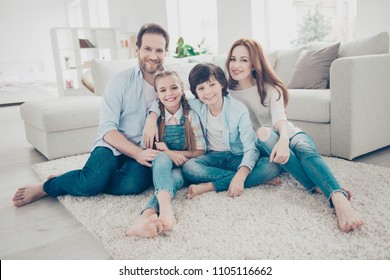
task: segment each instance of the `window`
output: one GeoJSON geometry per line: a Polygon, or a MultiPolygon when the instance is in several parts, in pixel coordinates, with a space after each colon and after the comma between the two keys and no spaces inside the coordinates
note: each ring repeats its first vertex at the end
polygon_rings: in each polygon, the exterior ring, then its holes
{"type": "Polygon", "coordinates": [[[355,31],[354,31],[356,11],[356,0],[281,0],[273,1],[267,0],[269,12],[269,44],[271,48],[285,48],[297,45],[301,45],[311,41],[345,41],[353,39],[355,31]]]}
{"type": "Polygon", "coordinates": [[[193,3],[191,3],[186,0],[166,0],[167,9],[168,29],[171,39],[171,54],[174,54],[176,43],[179,37],[183,37],[185,43],[189,44],[195,47],[204,40],[203,46],[211,53],[216,53],[218,48],[217,12],[217,0],[199,0],[193,3]]]}

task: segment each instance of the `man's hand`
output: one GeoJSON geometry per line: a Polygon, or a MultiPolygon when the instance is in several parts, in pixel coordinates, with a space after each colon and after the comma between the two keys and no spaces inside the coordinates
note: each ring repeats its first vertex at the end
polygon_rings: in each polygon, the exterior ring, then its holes
{"type": "Polygon", "coordinates": [[[155,159],[154,158],[161,152],[153,149],[146,149],[144,150],[143,150],[139,153],[137,155],[135,159],[136,159],[136,161],[142,165],[149,167],[153,167],[152,166],[151,162],[155,159]]]}

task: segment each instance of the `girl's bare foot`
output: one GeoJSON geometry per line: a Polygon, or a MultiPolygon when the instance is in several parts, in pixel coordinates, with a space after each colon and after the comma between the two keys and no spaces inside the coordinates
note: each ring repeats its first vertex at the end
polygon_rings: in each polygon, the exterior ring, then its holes
{"type": "Polygon", "coordinates": [[[158,219],[160,220],[163,228],[163,231],[167,231],[172,229],[172,228],[177,222],[177,221],[174,215],[173,209],[172,209],[168,211],[160,211],[160,214],[158,219]]]}
{"type": "Polygon", "coordinates": [[[268,184],[276,186],[278,186],[282,184],[282,180],[278,177],[276,177],[272,179],[265,182],[264,183],[264,184],[268,184]]]}
{"type": "Polygon", "coordinates": [[[336,213],[340,230],[344,232],[349,232],[356,229],[360,228],[363,224],[363,222],[356,212],[353,210],[348,199],[340,192],[335,192],[331,197],[336,213]]]}
{"type": "Polygon", "coordinates": [[[35,201],[48,195],[43,191],[43,184],[36,184],[34,185],[27,185],[19,188],[16,192],[13,198],[13,203],[15,207],[19,207],[35,201]]]}
{"type": "Polygon", "coordinates": [[[207,192],[214,190],[214,185],[210,182],[206,183],[194,184],[191,184],[189,187],[186,196],[187,199],[191,199],[196,196],[204,193],[207,192]]]}
{"type": "MultiPolygon", "coordinates": [[[[351,200],[353,195],[352,193],[353,192],[345,188],[340,188],[347,193],[348,198],[349,202],[351,200]]],[[[319,194],[323,194],[322,190],[318,187],[316,187],[314,191],[319,194]]]]}
{"type": "Polygon", "coordinates": [[[126,232],[126,236],[134,236],[147,237],[147,238],[151,237],[155,237],[162,232],[162,226],[161,221],[158,220],[157,214],[153,214],[149,216],[144,216],[142,215],[137,218],[126,232]]]}

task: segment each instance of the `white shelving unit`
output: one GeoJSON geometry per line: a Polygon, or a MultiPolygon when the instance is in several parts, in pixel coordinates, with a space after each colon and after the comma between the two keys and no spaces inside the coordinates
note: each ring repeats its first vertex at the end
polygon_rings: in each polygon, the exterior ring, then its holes
{"type": "Polygon", "coordinates": [[[82,84],[81,79],[84,73],[90,69],[90,61],[93,59],[102,59],[113,60],[129,58],[129,46],[126,46],[126,40],[128,40],[125,34],[121,34],[117,29],[111,28],[51,28],[51,39],[58,87],[60,96],[77,95],[89,94],[90,93],[82,84]]]}

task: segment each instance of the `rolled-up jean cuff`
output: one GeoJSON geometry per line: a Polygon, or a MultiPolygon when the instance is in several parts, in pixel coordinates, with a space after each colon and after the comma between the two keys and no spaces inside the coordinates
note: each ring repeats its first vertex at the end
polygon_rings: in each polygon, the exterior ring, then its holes
{"type": "Polygon", "coordinates": [[[158,193],[162,191],[168,192],[170,195],[171,199],[173,199],[174,195],[175,195],[173,191],[170,189],[165,188],[161,188],[157,190],[156,189],[155,194],[157,198],[158,193]]]}
{"type": "Polygon", "coordinates": [[[349,196],[347,192],[341,189],[337,190],[332,191],[327,199],[328,199],[330,207],[333,208],[334,208],[333,202],[332,202],[331,198],[333,194],[337,192],[341,192],[348,200],[349,198],[349,196]]]}

